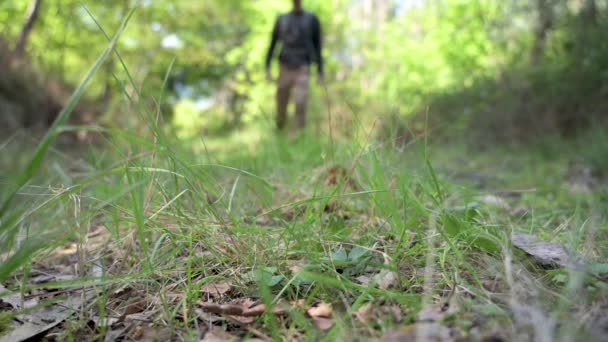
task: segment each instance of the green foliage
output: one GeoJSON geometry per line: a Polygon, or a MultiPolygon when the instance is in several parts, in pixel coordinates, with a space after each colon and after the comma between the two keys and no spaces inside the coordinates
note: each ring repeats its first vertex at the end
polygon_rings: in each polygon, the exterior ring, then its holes
{"type": "MultiPolygon", "coordinates": [[[[13,247],[9,245],[19,227],[19,223],[25,218],[15,219],[21,214],[19,210],[14,209],[13,202],[15,197],[40,169],[48,150],[57,138],[61,128],[66,122],[74,108],[86,90],[92,78],[103,64],[105,60],[112,52],[130,17],[127,14],[117,32],[89,70],[63,110],[62,110],[38,145],[29,161],[17,176],[12,189],[5,194],[2,194],[0,210],[0,236],[3,242],[1,247],[4,251],[13,247]]],[[[4,261],[0,266],[0,281],[6,279],[11,273],[30,260],[31,256],[48,244],[48,240],[39,235],[24,242],[10,258],[4,261]]]]}
{"type": "Polygon", "coordinates": [[[598,123],[591,129],[580,136],[578,144],[580,147],[579,149],[582,161],[591,168],[592,173],[596,176],[603,177],[601,178],[608,176],[608,134],[603,125],[598,123]]]}
{"type": "MultiPolygon", "coordinates": [[[[142,1],[120,41],[108,39],[106,32],[121,32],[119,24],[129,12],[128,2],[49,2],[28,48],[38,71],[60,74],[69,81],[86,77],[30,158],[24,158],[20,140],[14,150],[2,149],[2,168],[17,175],[2,180],[13,187],[3,188],[0,227],[0,281],[20,280],[25,294],[29,289],[27,276],[18,272],[32,260],[44,263],[48,254],[65,241],[75,242],[80,250],[95,249],[78,264],[79,275],[102,268],[102,275],[43,285],[47,288],[98,288],[98,310],[81,310],[103,320],[106,305],[126,288],[160,315],[154,320],[167,325],[180,339],[199,338],[201,287],[222,278],[231,289],[221,300],[257,298],[267,306],[264,316],[239,332],[256,331],[278,340],[296,337],[304,340],[378,338],[393,327],[415,322],[417,311],[437,298],[437,307],[458,300],[457,310],[436,321],[467,333],[480,330],[531,333],[517,321],[518,301],[530,305],[536,316],[558,317],[563,324],[549,327],[550,334],[569,336],[587,328],[582,314],[606,297],[605,222],[601,193],[572,194],[564,190],[565,163],[582,157],[597,169],[604,169],[605,134],[594,131],[589,139],[598,144],[582,153],[558,140],[549,151],[506,150],[484,160],[449,143],[436,150],[455,159],[443,164],[427,140],[406,150],[373,138],[370,132],[375,117],[391,115],[394,137],[403,133],[397,125],[429,104],[444,106],[430,112],[429,121],[463,116],[464,127],[509,98],[499,88],[510,76],[516,89],[523,78],[535,95],[533,109],[575,87],[557,83],[561,71],[573,77],[584,62],[565,46],[573,38],[600,36],[595,29],[574,30],[577,17],[564,9],[547,43],[541,64],[531,68],[526,59],[535,39],[530,2],[464,1],[425,2],[416,7],[398,10],[394,1],[309,1],[305,4],[320,16],[325,28],[328,64],[328,99],[324,89],[313,95],[311,128],[296,135],[270,134],[274,85],[263,81],[263,60],[275,15],[288,9],[287,1],[142,1]],[[87,84],[95,96],[109,81],[118,100],[118,119],[99,129],[108,143],[74,159],[59,153],[47,158],[60,133],[85,129],[63,126],[76,102],[84,97],[87,84]],[[597,279],[590,283],[576,272],[548,272],[523,265],[507,243],[511,229],[551,236],[595,258],[586,271],[597,279]],[[323,301],[334,305],[331,330],[323,335],[300,307],[276,320],[273,305],[300,301],[306,305],[323,301]],[[531,207],[522,211],[494,208],[470,201],[476,194],[513,188],[510,200],[531,207]],[[474,180],[479,171],[490,181],[474,189],[453,185],[458,172],[474,180]],[[160,110],[168,99],[177,110],[171,125],[161,126],[160,110]],[[368,322],[359,322],[355,310],[370,302],[379,313],[368,322]],[[325,135],[323,116],[332,113],[339,129],[337,136],[325,135]],[[93,224],[108,244],[88,245],[87,232],[93,224]],[[248,129],[229,131],[229,114],[236,115],[248,129]],[[181,99],[173,84],[191,85],[189,98],[181,99]],[[329,181],[332,170],[344,170],[344,177],[329,181]],[[563,152],[563,159],[540,159],[563,152]],[[214,106],[201,110],[199,99],[214,106]],[[92,76],[106,66],[102,79],[92,76]],[[86,19],[87,10],[94,14],[99,20],[86,19]],[[180,37],[169,47],[166,37],[180,37]],[[489,328],[478,315],[496,325],[489,328]],[[112,63],[102,63],[114,51],[112,63]]],[[[602,90],[602,46],[581,73],[602,90]]],[[[19,20],[0,11],[9,39],[18,34],[19,20]]],[[[26,1],[13,1],[0,4],[11,15],[25,11],[26,1]]],[[[497,121],[497,129],[507,130],[518,121],[497,121]]],[[[62,329],[77,329],[79,322],[69,322],[62,329]]],[[[0,327],[9,315],[1,314],[0,327]]]]}
{"type": "Polygon", "coordinates": [[[1,337],[6,334],[11,330],[10,322],[14,317],[14,315],[10,312],[6,311],[2,311],[1,313],[0,311],[0,337],[1,337]]]}
{"type": "MultiPolygon", "coordinates": [[[[540,1],[422,1],[412,4],[390,0],[380,0],[372,5],[367,1],[327,1],[309,0],[303,5],[320,16],[323,28],[328,87],[313,90],[310,118],[327,128],[327,107],[332,107],[336,132],[348,135],[361,124],[368,129],[377,117],[383,118],[379,135],[406,137],[420,135],[422,118],[429,112],[431,127],[458,127],[475,128],[471,138],[513,139],[583,126],[606,110],[606,63],[608,51],[602,35],[606,30],[606,8],[598,1],[585,1],[579,6],[565,0],[550,2],[549,7],[539,7],[540,1]],[[543,34],[539,33],[541,17],[553,18],[543,34]],[[536,46],[540,46],[538,63],[531,57],[536,46]],[[387,127],[408,127],[389,132],[387,127]],[[596,4],[594,13],[589,11],[590,4],[596,4]]],[[[158,100],[158,92],[169,66],[173,64],[168,79],[168,96],[161,108],[169,121],[173,111],[181,135],[222,132],[241,125],[265,127],[272,121],[274,110],[274,85],[264,79],[264,60],[273,23],[278,14],[289,11],[290,1],[159,1],[142,2],[117,49],[133,75],[127,76],[114,60],[105,66],[105,76],[94,79],[88,95],[99,98],[109,86],[114,95],[105,123],[138,128],[140,119],[120,115],[124,100],[120,83],[131,77],[136,85],[127,85],[126,91],[132,94],[134,86],[144,96],[137,100],[152,105],[158,100]],[[206,110],[192,109],[192,103],[205,103],[206,110]]],[[[100,3],[93,1],[66,0],[45,3],[30,39],[28,50],[38,72],[75,84],[107,42],[87,13],[93,13],[105,31],[113,32],[129,9],[129,2],[100,3]]],[[[14,43],[29,1],[15,0],[0,3],[3,38],[14,43]]],[[[275,62],[273,76],[278,73],[275,62]]]]}
{"type": "MultiPolygon", "coordinates": [[[[572,215],[587,217],[594,208],[576,209],[579,204],[566,196],[557,200],[540,191],[531,193],[532,200],[517,198],[539,212],[521,219],[515,214],[470,201],[481,190],[454,185],[442,157],[462,158],[463,152],[426,144],[402,151],[373,140],[364,145],[356,139],[339,139],[330,144],[327,136],[311,130],[297,137],[265,134],[252,151],[236,145],[230,154],[216,150],[200,152],[183,140],[165,137],[151,121],[151,130],[142,136],[115,130],[107,133],[111,143],[102,152],[92,149],[87,156],[86,171],[52,168],[69,163],[45,158],[32,185],[57,185],[69,178],[79,189],[47,208],[28,196],[22,201],[24,209],[35,212],[23,221],[38,232],[54,231],[53,226],[71,231],[66,238],[92,250],[83,270],[102,265],[103,275],[37,286],[47,288],[100,288],[97,304],[103,313],[125,287],[147,289],[129,296],[159,296],[149,304],[160,316],[164,326],[180,337],[196,335],[201,301],[228,304],[232,299],[257,298],[268,310],[250,326],[278,340],[285,339],[297,328],[301,338],[350,340],[351,331],[360,331],[364,338],[381,337],[386,331],[412,322],[427,299],[439,307],[454,297],[460,304],[436,322],[469,333],[479,329],[490,332],[497,327],[529,332],[512,318],[514,310],[504,303],[504,289],[517,286],[533,287],[534,291],[525,291],[520,300],[528,300],[537,293],[544,300],[539,312],[560,315],[560,321],[581,322],[581,311],[571,311],[575,304],[589,308],[607,293],[600,278],[605,274],[604,246],[586,246],[604,233],[603,225],[572,242],[573,247],[583,249],[590,255],[600,255],[587,271],[598,280],[574,287],[577,275],[524,268],[518,255],[509,249],[506,237],[511,228],[526,231],[532,227],[563,241],[570,236],[569,229],[553,229],[554,221],[564,222],[572,215]],[[332,330],[323,333],[313,325],[306,306],[321,302],[333,304],[332,330]],[[333,165],[352,167],[352,179],[326,185],[325,179],[333,165]],[[90,224],[98,227],[108,242],[99,246],[80,238],[90,224]],[[201,295],[201,287],[221,280],[231,289],[220,297],[201,295]],[[371,303],[378,312],[369,323],[352,316],[364,303],[371,303]],[[301,303],[279,319],[271,311],[286,303],[301,303]],[[478,316],[491,321],[491,327],[475,322],[478,316]],[[466,295],[448,291],[456,286],[466,289],[466,295]],[[74,198],[78,198],[80,215],[74,215],[74,198]],[[121,256],[121,266],[117,266],[114,252],[121,256]],[[567,311],[558,311],[563,300],[567,311]],[[417,153],[418,149],[440,153],[417,153]],[[564,295],[575,290],[578,296],[564,295]],[[325,209],[330,201],[335,209],[325,209]]],[[[447,164],[465,173],[511,174],[514,180],[504,185],[511,190],[528,183],[525,171],[517,164],[507,171],[493,168],[506,160],[502,154],[476,165],[458,160],[447,164]]],[[[550,181],[559,177],[561,170],[538,158],[542,153],[528,151],[530,160],[520,160],[537,173],[531,182],[560,193],[560,184],[550,181]]],[[[0,266],[21,280],[18,269],[25,264],[6,260],[0,266]]],[[[71,319],[62,327],[67,335],[88,322],[71,319]]],[[[28,257],[58,246],[47,238],[28,257]]],[[[246,330],[232,326],[230,332],[246,334],[246,330]]],[[[44,264],[47,253],[33,260],[44,264]]],[[[519,159],[522,151],[504,155],[519,159]]],[[[595,202],[595,194],[589,194],[585,201],[595,202]]],[[[26,242],[20,251],[30,252],[26,242]]],[[[574,333],[586,329],[581,323],[574,333]]],[[[472,161],[480,156],[468,154],[472,161]]]]}

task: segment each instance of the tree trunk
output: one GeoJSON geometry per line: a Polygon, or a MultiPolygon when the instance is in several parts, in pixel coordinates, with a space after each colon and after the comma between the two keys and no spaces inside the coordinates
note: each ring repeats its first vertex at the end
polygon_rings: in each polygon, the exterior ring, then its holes
{"type": "Polygon", "coordinates": [[[38,17],[39,12],[42,0],[31,0],[25,22],[22,28],[17,41],[15,51],[18,56],[22,56],[24,54],[28,39],[30,33],[38,17]]]}
{"type": "Polygon", "coordinates": [[[554,15],[553,11],[552,0],[537,0],[536,2],[538,17],[538,26],[536,32],[536,37],[534,45],[531,52],[531,64],[536,65],[538,64],[543,53],[549,31],[553,28],[554,20],[554,15]]]}
{"type": "Polygon", "coordinates": [[[597,11],[598,13],[597,5],[595,0],[587,0],[585,5],[584,16],[586,20],[587,25],[593,27],[597,26],[597,15],[598,17],[597,11]]]}

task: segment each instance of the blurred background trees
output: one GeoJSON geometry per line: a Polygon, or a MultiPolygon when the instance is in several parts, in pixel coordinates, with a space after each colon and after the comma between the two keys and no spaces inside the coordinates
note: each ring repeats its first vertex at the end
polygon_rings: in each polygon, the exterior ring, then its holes
{"type": "MultiPolygon", "coordinates": [[[[547,134],[570,134],[605,117],[608,110],[608,0],[307,0],[303,4],[320,16],[324,28],[327,65],[327,88],[315,88],[311,110],[312,124],[324,129],[330,107],[338,133],[349,134],[354,126],[368,128],[379,117],[378,136],[407,140],[423,131],[425,122],[448,137],[466,128],[473,139],[521,140],[547,134]]],[[[141,119],[129,112],[126,97],[143,93],[141,100],[154,109],[161,101],[165,126],[187,136],[233,130],[242,127],[271,127],[274,86],[264,80],[263,64],[272,25],[277,14],[289,10],[291,1],[141,0],[117,49],[139,89],[131,89],[125,72],[116,57],[109,61],[90,89],[87,98],[75,112],[76,123],[115,125],[138,129],[141,119]],[[166,77],[165,96],[160,98],[166,77]]],[[[7,0],[0,3],[0,124],[9,130],[50,123],[80,78],[108,42],[98,25],[110,36],[135,3],[127,0],[98,1],[86,0],[7,0]]]]}

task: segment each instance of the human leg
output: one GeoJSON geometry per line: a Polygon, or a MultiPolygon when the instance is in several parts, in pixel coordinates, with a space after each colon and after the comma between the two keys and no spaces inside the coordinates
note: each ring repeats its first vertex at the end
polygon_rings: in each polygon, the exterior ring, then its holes
{"type": "Polygon", "coordinates": [[[298,128],[304,128],[306,124],[306,119],[308,103],[309,91],[309,66],[303,66],[298,68],[296,72],[294,85],[296,113],[296,120],[298,128]]]}
{"type": "Polygon", "coordinates": [[[285,66],[281,64],[280,69],[279,77],[277,81],[277,91],[276,95],[277,109],[276,124],[278,129],[280,130],[284,129],[287,119],[287,112],[291,90],[293,84],[293,80],[292,71],[285,66]]]}

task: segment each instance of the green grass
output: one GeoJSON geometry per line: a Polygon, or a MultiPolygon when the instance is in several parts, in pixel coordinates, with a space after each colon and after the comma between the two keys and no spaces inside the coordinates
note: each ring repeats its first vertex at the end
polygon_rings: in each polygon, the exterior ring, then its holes
{"type": "MultiPolygon", "coordinates": [[[[497,146],[484,152],[472,151],[460,144],[442,145],[420,142],[402,150],[390,143],[368,139],[369,134],[354,134],[355,138],[330,140],[325,133],[309,131],[295,136],[276,135],[268,126],[255,133],[245,130],[243,136],[256,136],[256,143],[203,136],[203,144],[191,144],[173,138],[170,126],[158,126],[155,109],[129,98],[131,108],[147,129],[138,135],[118,129],[104,129],[106,144],[72,151],[66,146],[51,147],[58,133],[82,128],[61,127],[69,112],[70,105],[41,143],[29,145],[21,134],[1,145],[2,190],[0,279],[6,287],[23,295],[53,289],[93,289],[95,294],[84,309],[60,327],[60,338],[102,340],[111,327],[103,318],[119,318],[132,311],[146,314],[141,329],[172,338],[196,341],[215,325],[241,338],[258,336],[281,340],[367,340],[416,323],[421,309],[449,304],[450,310],[435,317],[457,337],[475,340],[494,335],[509,340],[572,338],[595,334],[608,297],[608,287],[601,273],[582,270],[542,270],[509,244],[511,231],[527,232],[563,244],[580,253],[597,270],[608,263],[607,187],[600,180],[584,189],[570,186],[587,178],[578,174],[579,150],[587,145],[554,140],[534,147],[497,146]],[[249,323],[211,317],[200,308],[205,300],[222,304],[247,297],[272,308],[287,303],[292,309],[279,317],[269,310],[249,323]],[[333,304],[332,328],[324,332],[317,328],[304,309],[319,302],[333,304]],[[29,277],[42,272],[63,275],[71,274],[77,278],[36,285],[29,277]],[[480,195],[501,195],[513,211],[482,202],[480,195]],[[230,290],[218,297],[209,296],[206,285],[228,283],[230,290]],[[357,311],[371,302],[375,312],[367,319],[357,318],[357,311]]],[[[586,154],[584,160],[603,160],[586,154]]],[[[86,84],[72,98],[76,102],[86,84]]]]}
{"type": "MultiPolygon", "coordinates": [[[[144,301],[156,326],[187,339],[194,339],[201,324],[200,301],[208,299],[201,289],[209,283],[227,282],[232,288],[224,298],[210,298],[221,303],[240,298],[253,298],[270,306],[285,301],[325,302],[334,305],[333,327],[327,333],[317,330],[302,310],[295,309],[279,319],[269,314],[258,318],[251,326],[271,338],[334,339],[371,338],[415,322],[418,310],[450,299],[455,310],[441,319],[459,336],[469,338],[478,334],[493,334],[497,326],[507,339],[586,332],[585,311],[606,299],[606,284],[584,273],[541,270],[509,246],[508,237],[512,230],[533,233],[545,239],[564,243],[595,263],[606,263],[606,214],[601,207],[602,189],[570,196],[567,189],[562,157],[554,161],[535,151],[497,157],[492,153],[472,155],[460,147],[429,146],[430,164],[425,160],[424,145],[400,152],[379,142],[334,141],[335,161],[327,160],[329,144],[311,133],[294,138],[270,135],[258,144],[254,153],[225,153],[222,160],[206,153],[187,153],[188,147],[167,143],[150,150],[123,135],[111,137],[113,149],[105,146],[104,153],[89,152],[79,167],[73,156],[52,154],[42,165],[37,175],[15,199],[21,237],[24,232],[54,232],[53,243],[33,243],[33,249],[26,249],[31,238],[22,241],[14,256],[24,249],[35,257],[12,268],[10,286],[30,288],[25,272],[65,264],[56,254],[69,241],[77,245],[78,279],[55,283],[55,288],[94,287],[101,293],[88,315],[120,316],[127,304],[118,304],[112,294],[119,288],[128,288],[134,298],[144,301]],[[526,213],[513,213],[479,202],[478,195],[512,189],[532,189],[536,190],[503,197],[513,206],[526,205],[526,213]],[[371,321],[362,324],[352,315],[368,302],[379,308],[371,321]],[[491,179],[483,186],[468,184],[467,175],[487,174],[491,179]],[[379,288],[382,277],[392,271],[398,278],[389,288],[379,288]],[[547,320],[545,325],[530,325],[518,315],[530,315],[547,320]],[[92,227],[101,231],[102,241],[87,238],[92,227]],[[93,265],[101,266],[103,274],[92,274],[93,265]],[[459,155],[468,157],[466,164],[453,160],[459,155]],[[371,279],[367,285],[356,280],[363,275],[371,279]]],[[[248,329],[228,321],[218,323],[239,337],[252,336],[248,329]]],[[[65,336],[76,333],[85,321],[65,325],[65,336]]],[[[107,328],[101,325],[89,334],[100,339],[107,328]]],[[[22,151],[22,146],[8,144],[4,152],[22,151]]]]}

